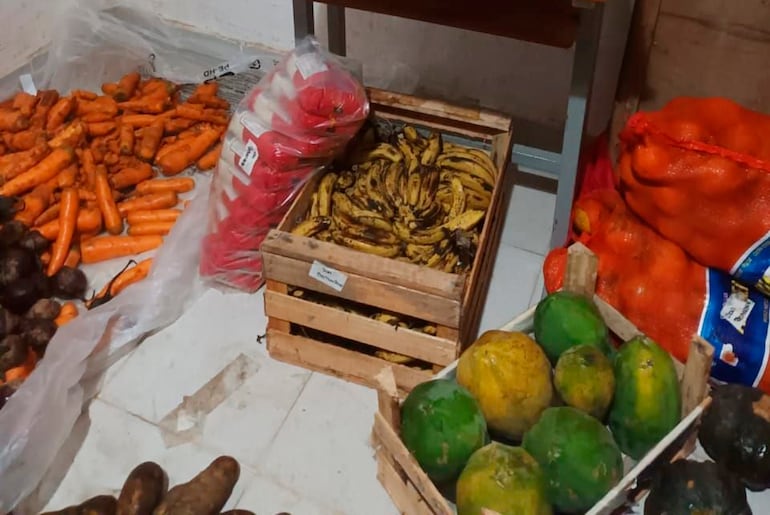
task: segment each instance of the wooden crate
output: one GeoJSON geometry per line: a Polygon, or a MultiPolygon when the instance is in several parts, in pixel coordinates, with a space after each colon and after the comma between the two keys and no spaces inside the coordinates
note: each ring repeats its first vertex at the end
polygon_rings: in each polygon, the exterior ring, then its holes
{"type": "MultiPolygon", "coordinates": [[[[399,437],[400,417],[400,405],[405,395],[397,389],[391,371],[385,367],[378,375],[378,411],[375,416],[372,434],[372,444],[375,450],[378,478],[401,513],[412,515],[455,515],[455,507],[443,496],[404,445],[399,437]]],[[[687,456],[695,447],[695,431],[700,415],[710,402],[707,385],[714,348],[700,338],[694,338],[686,366],[677,363],[682,389],[682,421],[638,463],[624,457],[626,473],[619,483],[589,511],[587,515],[608,515],[631,500],[642,497],[643,491],[635,489],[636,481],[653,462],[687,456]]],[[[571,245],[564,289],[592,296],[610,330],[624,342],[642,333],[616,310],[593,293],[597,262],[596,257],[582,244],[571,245]]],[[[502,327],[501,330],[531,333],[534,327],[534,306],[502,327]]],[[[457,362],[454,362],[434,377],[454,378],[457,362]]],[[[485,515],[496,515],[490,511],[485,515]]]]}
{"type": "Polygon", "coordinates": [[[318,177],[304,188],[277,229],[270,232],[262,245],[266,281],[265,310],[268,319],[267,348],[273,358],[371,387],[375,386],[373,378],[389,362],[372,355],[371,350],[378,349],[408,356],[423,363],[419,368],[401,365],[393,366],[398,388],[407,391],[453,361],[476,336],[496,255],[512,182],[512,174],[506,172],[511,150],[511,118],[502,115],[477,109],[462,108],[439,102],[370,88],[369,95],[373,116],[398,124],[407,123],[421,129],[437,130],[445,136],[471,140],[489,151],[500,172],[480,237],[478,250],[469,273],[458,275],[360,252],[328,242],[291,235],[291,231],[307,212],[318,177]],[[292,286],[407,316],[436,325],[436,336],[394,326],[363,316],[289,295],[292,286]],[[309,276],[310,268],[316,261],[347,276],[340,292],[309,276]],[[331,342],[307,332],[318,332],[362,344],[364,352],[331,342]]]}

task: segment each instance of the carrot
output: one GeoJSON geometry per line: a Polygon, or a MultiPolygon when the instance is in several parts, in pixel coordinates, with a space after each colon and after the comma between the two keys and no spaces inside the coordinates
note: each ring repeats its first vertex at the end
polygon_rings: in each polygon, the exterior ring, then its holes
{"type": "Polygon", "coordinates": [[[76,120],[71,123],[57,132],[55,136],[49,140],[48,144],[52,148],[57,148],[63,146],[78,147],[88,128],[81,120],[76,120]]]}
{"type": "MultiPolygon", "coordinates": [[[[190,96],[190,99],[198,99],[202,98],[213,97],[217,95],[219,87],[219,84],[216,82],[208,82],[197,85],[193,92],[190,96]]],[[[190,103],[200,103],[196,102],[190,101],[190,103]]]]}
{"type": "Polygon", "coordinates": [[[12,153],[0,157],[0,182],[11,180],[40,162],[45,156],[49,154],[50,150],[46,143],[41,143],[27,151],[12,153]]]}
{"type": "Polygon", "coordinates": [[[6,370],[4,376],[5,382],[20,381],[28,377],[34,369],[37,359],[35,352],[30,348],[27,349],[27,359],[22,365],[15,367],[6,370]]]}
{"type": "Polygon", "coordinates": [[[0,131],[18,132],[29,128],[31,123],[29,118],[25,116],[18,110],[10,108],[0,108],[0,131]]]}
{"type": "Polygon", "coordinates": [[[150,271],[153,261],[151,257],[140,262],[133,267],[120,274],[112,284],[109,290],[110,295],[114,296],[120,293],[128,286],[146,278],[150,271]]]}
{"type": "Polygon", "coordinates": [[[95,187],[98,205],[101,212],[105,227],[110,234],[120,234],[123,229],[123,225],[122,218],[118,210],[112,195],[112,191],[107,177],[106,170],[97,170],[95,187]]]}
{"type": "Polygon", "coordinates": [[[118,107],[125,110],[129,110],[145,114],[158,114],[162,113],[171,107],[170,101],[166,98],[157,98],[151,97],[149,98],[142,98],[135,100],[130,100],[118,103],[118,107]]]}
{"type": "Polygon", "coordinates": [[[137,72],[132,72],[125,75],[118,81],[116,90],[114,92],[111,96],[119,101],[127,100],[133,96],[136,90],[141,78],[140,74],[137,72]]]}
{"type": "Polygon", "coordinates": [[[105,155],[108,151],[106,142],[103,136],[98,138],[94,138],[91,142],[90,147],[89,147],[92,153],[94,163],[102,163],[105,155]]]}
{"type": "Polygon", "coordinates": [[[162,118],[154,122],[143,130],[142,138],[138,145],[137,154],[138,157],[146,161],[151,161],[156,155],[164,129],[164,122],[162,118]]]}
{"type": "Polygon", "coordinates": [[[81,200],[86,201],[96,201],[96,196],[94,192],[88,189],[82,188],[78,188],[78,193],[81,200]]]}
{"type": "Polygon", "coordinates": [[[50,263],[51,255],[50,251],[47,250],[40,254],[40,260],[42,265],[46,266],[50,263]]]}
{"type": "Polygon", "coordinates": [[[62,170],[72,162],[74,157],[74,151],[68,147],[61,147],[54,150],[38,163],[22,173],[7,182],[0,187],[0,195],[11,196],[16,196],[29,190],[40,184],[44,183],[56,176],[62,170]]]}
{"type": "Polygon", "coordinates": [[[68,267],[75,268],[79,264],[81,257],[80,251],[78,246],[73,245],[68,254],[63,265],[68,267]]]}
{"type": "Polygon", "coordinates": [[[38,97],[22,91],[17,93],[13,98],[12,104],[12,108],[20,111],[25,116],[30,117],[33,113],[38,100],[38,97]]]}
{"type": "Polygon", "coordinates": [[[176,107],[175,112],[178,117],[186,118],[194,120],[209,122],[219,125],[227,125],[229,122],[229,115],[226,110],[218,109],[206,109],[202,106],[198,104],[181,104],[176,107]]]}
{"type": "Polygon", "coordinates": [[[52,204],[35,219],[32,225],[35,226],[39,226],[45,224],[54,220],[58,219],[59,212],[61,203],[57,202],[52,204]]]}
{"type": "Polygon", "coordinates": [[[107,113],[114,117],[118,114],[118,106],[115,100],[109,96],[101,96],[92,101],[78,101],[77,104],[76,112],[78,116],[83,116],[93,112],[107,113]]]}
{"type": "Polygon", "coordinates": [[[217,162],[218,161],[222,146],[222,143],[219,143],[210,150],[199,159],[196,164],[197,168],[202,171],[209,170],[215,167],[217,162]]]}
{"type": "Polygon", "coordinates": [[[59,98],[58,92],[54,90],[39,90],[36,96],[38,100],[33,114],[30,119],[32,127],[43,129],[46,125],[48,112],[55,105],[59,98]]]}
{"type": "Polygon", "coordinates": [[[190,128],[197,123],[197,120],[193,120],[184,118],[170,118],[166,120],[164,126],[164,132],[167,134],[176,134],[190,128]]]}
{"type": "Polygon", "coordinates": [[[177,209],[158,209],[156,210],[136,211],[128,212],[126,216],[126,220],[129,225],[136,225],[154,222],[175,222],[181,213],[181,210],[177,209]]]}
{"type": "Polygon", "coordinates": [[[74,186],[78,178],[79,172],[79,168],[77,163],[72,163],[60,173],[56,178],[56,183],[59,188],[65,188],[74,186]]]}
{"type": "Polygon", "coordinates": [[[164,79],[158,78],[150,78],[140,88],[140,93],[142,97],[162,94],[169,96],[175,92],[176,88],[177,87],[164,79]]]}
{"type": "MultiPolygon", "coordinates": [[[[102,226],[102,221],[101,214],[98,208],[85,207],[79,210],[77,218],[77,231],[80,233],[90,233],[96,231],[100,231],[102,226]]],[[[36,230],[47,239],[52,241],[56,239],[60,232],[60,228],[59,219],[55,219],[37,227],[36,230]]],[[[60,209],[59,217],[61,217],[61,207],[60,209]]]]}
{"type": "Polygon", "coordinates": [[[195,181],[189,177],[181,177],[183,178],[167,179],[154,179],[146,180],[136,185],[136,193],[142,195],[166,191],[172,191],[178,193],[184,193],[192,190],[195,186],[195,181]]]}
{"type": "Polygon", "coordinates": [[[172,191],[163,191],[165,192],[154,193],[138,197],[133,197],[118,204],[118,209],[123,216],[132,211],[141,211],[170,208],[174,207],[178,202],[178,198],[176,193],[172,191]]]}
{"type": "Polygon", "coordinates": [[[163,115],[143,114],[134,114],[130,115],[122,115],[121,122],[126,125],[129,125],[136,128],[146,127],[150,125],[163,115]]]}
{"type": "Polygon", "coordinates": [[[47,268],[47,275],[52,276],[63,266],[69,252],[77,225],[80,200],[76,189],[72,188],[67,188],[62,193],[61,204],[59,218],[59,229],[58,234],[51,248],[51,260],[47,268]]]}
{"type": "Polygon", "coordinates": [[[150,165],[146,163],[142,163],[135,167],[125,168],[114,174],[110,178],[110,182],[113,188],[117,190],[121,190],[125,188],[139,184],[153,177],[154,173],[150,165]]]}
{"type": "Polygon", "coordinates": [[[73,98],[89,101],[95,100],[98,96],[95,92],[79,89],[71,90],[70,94],[73,98]]]}
{"type": "Polygon", "coordinates": [[[167,235],[172,228],[175,222],[146,222],[133,225],[129,225],[127,233],[131,236],[156,235],[167,235]]]}
{"type": "Polygon", "coordinates": [[[73,302],[66,302],[62,306],[58,316],[56,317],[54,321],[57,327],[61,327],[69,322],[78,316],[78,310],[76,306],[73,302]]]}
{"type": "Polygon", "coordinates": [[[108,112],[93,111],[82,116],[78,118],[86,123],[93,123],[110,121],[114,119],[116,116],[108,112]]]}
{"type": "Polygon", "coordinates": [[[41,129],[32,128],[16,133],[8,133],[6,140],[8,146],[15,151],[21,151],[28,150],[41,143],[46,142],[46,137],[45,132],[41,129]]]}
{"type": "Polygon", "coordinates": [[[176,175],[195,162],[201,157],[216,143],[220,136],[221,131],[214,128],[207,128],[199,135],[188,142],[186,142],[179,148],[167,153],[156,159],[156,163],[162,170],[165,175],[176,175]]]}
{"type": "Polygon", "coordinates": [[[48,132],[53,131],[60,127],[72,113],[76,104],[74,97],[62,97],[56,102],[47,114],[46,123],[45,127],[48,132]]]}
{"type": "Polygon", "coordinates": [[[85,148],[79,157],[84,177],[84,181],[87,188],[93,188],[95,183],[96,166],[93,153],[90,148],[85,148]]]}
{"type": "Polygon", "coordinates": [[[45,184],[38,186],[29,193],[23,197],[24,208],[15,214],[14,219],[23,222],[26,226],[31,226],[38,217],[45,211],[49,204],[53,188],[45,184]]]}
{"type": "Polygon", "coordinates": [[[99,122],[91,123],[87,124],[88,134],[93,137],[98,136],[102,136],[110,133],[116,129],[117,124],[113,121],[107,121],[103,122],[99,122]]]}
{"type": "Polygon", "coordinates": [[[116,83],[104,83],[101,87],[102,92],[106,95],[114,97],[114,96],[118,89],[118,84],[116,83]]]}
{"type": "Polygon", "coordinates": [[[132,155],[134,146],[134,130],[132,126],[124,124],[120,126],[119,135],[119,153],[122,155],[132,155]]]}
{"type": "Polygon", "coordinates": [[[147,236],[103,236],[91,239],[81,244],[81,254],[83,263],[88,264],[121,257],[142,253],[157,248],[162,244],[163,240],[162,236],[158,235],[151,235],[147,236]]]}

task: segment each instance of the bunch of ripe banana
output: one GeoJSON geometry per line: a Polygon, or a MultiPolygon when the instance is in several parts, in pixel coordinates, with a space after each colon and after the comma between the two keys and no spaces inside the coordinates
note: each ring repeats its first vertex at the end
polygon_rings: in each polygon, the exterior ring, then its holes
{"type": "Polygon", "coordinates": [[[401,132],[393,135],[392,143],[380,142],[373,147],[355,151],[350,158],[350,169],[327,172],[318,183],[307,218],[295,227],[293,233],[339,244],[372,254],[394,258],[454,273],[465,271],[471,266],[478,246],[480,229],[490,203],[498,171],[489,155],[482,150],[463,147],[442,141],[440,133],[433,133],[424,138],[414,127],[405,126],[401,132]]]}

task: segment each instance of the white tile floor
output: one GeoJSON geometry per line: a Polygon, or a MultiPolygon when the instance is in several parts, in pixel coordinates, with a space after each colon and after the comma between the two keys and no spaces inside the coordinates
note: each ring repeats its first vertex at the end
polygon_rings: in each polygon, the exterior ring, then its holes
{"type": "MultiPolygon", "coordinates": [[[[223,295],[210,290],[173,326],[147,339],[141,346],[106,373],[101,392],[78,423],[69,443],[43,484],[35,500],[49,509],[58,509],[98,494],[117,493],[127,473],[140,462],[153,459],[166,469],[172,484],[185,481],[219,454],[231,454],[242,463],[241,479],[228,504],[268,515],[284,511],[296,515],[391,515],[397,512],[376,479],[375,464],[368,440],[377,399],[371,390],[271,360],[255,337],[266,329],[261,295],[223,295]]],[[[539,298],[542,281],[538,275],[550,233],[554,204],[553,195],[517,186],[514,191],[482,321],[482,330],[501,326],[539,298]]]]}

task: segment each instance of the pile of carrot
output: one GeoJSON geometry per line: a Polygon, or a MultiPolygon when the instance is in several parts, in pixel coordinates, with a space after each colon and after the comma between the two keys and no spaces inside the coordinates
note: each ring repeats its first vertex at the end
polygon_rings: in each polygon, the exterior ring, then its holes
{"type": "Polygon", "coordinates": [[[179,195],[194,189],[195,183],[191,177],[176,177],[194,164],[201,171],[215,167],[229,118],[229,103],[219,96],[217,83],[200,84],[185,101],[181,101],[178,86],[159,78],[142,79],[138,73],[129,73],[115,83],[103,84],[101,94],[77,89],[64,97],[54,90],[43,90],[34,95],[21,92],[0,104],[0,195],[19,198],[24,206],[14,217],[36,230],[53,243],[47,257],[47,273],[52,276],[62,267],[135,255],[159,247],[180,213],[179,195]]]}

